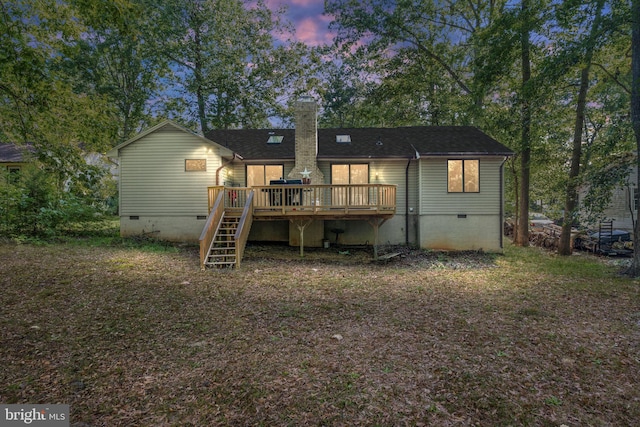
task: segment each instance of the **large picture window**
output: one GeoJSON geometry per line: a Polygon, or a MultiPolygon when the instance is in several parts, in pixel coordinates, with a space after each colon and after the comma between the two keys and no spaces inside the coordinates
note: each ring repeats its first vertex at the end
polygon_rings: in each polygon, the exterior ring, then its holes
{"type": "Polygon", "coordinates": [[[283,178],[284,174],[283,169],[283,165],[247,165],[247,185],[248,187],[269,185],[271,180],[279,180],[283,178]]]}
{"type": "Polygon", "coordinates": [[[479,181],[480,183],[479,170],[479,160],[448,160],[448,192],[453,193],[458,193],[465,192],[476,193],[480,191],[479,181]]]}

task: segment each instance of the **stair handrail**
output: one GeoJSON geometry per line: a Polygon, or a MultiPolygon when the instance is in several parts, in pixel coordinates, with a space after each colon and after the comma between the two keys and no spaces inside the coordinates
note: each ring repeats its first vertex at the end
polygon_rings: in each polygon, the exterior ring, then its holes
{"type": "Polygon", "coordinates": [[[219,192],[216,197],[215,201],[208,217],[207,221],[199,238],[200,252],[200,261],[201,269],[205,270],[205,262],[212,242],[215,237],[216,233],[223,218],[225,209],[223,200],[224,196],[224,192],[219,192]]]}
{"type": "Polygon", "coordinates": [[[254,190],[250,190],[247,197],[234,237],[236,249],[236,262],[235,266],[237,270],[240,266],[244,251],[253,220],[253,206],[254,190]]]}

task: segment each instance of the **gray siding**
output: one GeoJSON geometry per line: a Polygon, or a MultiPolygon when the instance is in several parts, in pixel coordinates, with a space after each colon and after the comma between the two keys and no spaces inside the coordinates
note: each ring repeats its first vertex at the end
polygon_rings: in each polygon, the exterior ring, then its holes
{"type": "MultiPolygon", "coordinates": [[[[354,164],[369,164],[369,184],[389,184],[397,186],[396,200],[397,214],[404,214],[406,210],[405,203],[407,195],[406,190],[406,181],[405,177],[408,159],[405,160],[373,160],[368,162],[364,161],[350,160],[323,161],[318,164],[319,168],[325,176],[324,184],[330,184],[331,180],[331,164],[338,163],[345,164],[349,163],[354,164]],[[376,179],[376,173],[379,175],[376,179]]],[[[410,165],[409,172],[409,178],[410,193],[409,197],[410,203],[417,203],[417,198],[418,190],[415,179],[417,172],[416,164],[414,160],[410,165]]]]}
{"type": "Polygon", "coordinates": [[[489,158],[481,157],[480,162],[480,193],[447,193],[447,158],[429,158],[421,160],[420,171],[420,185],[422,189],[422,194],[420,202],[420,215],[457,214],[485,214],[496,215],[500,213],[500,193],[501,187],[500,167],[503,161],[502,157],[498,158],[494,157],[489,158]]]}
{"type": "Polygon", "coordinates": [[[220,156],[216,147],[207,143],[197,136],[186,133],[170,126],[167,126],[142,138],[120,150],[120,203],[122,216],[138,215],[143,216],[207,215],[207,187],[215,184],[216,169],[221,165],[220,156]],[[206,159],[206,172],[185,172],[185,159],[206,159]]]}
{"type": "Polygon", "coordinates": [[[447,193],[447,158],[442,158],[426,158],[420,160],[419,181],[421,189],[419,225],[419,241],[422,248],[453,250],[471,250],[502,251],[502,218],[501,213],[502,189],[500,173],[503,157],[480,157],[480,193],[447,193]]]}
{"type": "MultiPolygon", "coordinates": [[[[409,197],[409,208],[413,208],[411,215],[417,213],[418,195],[419,190],[417,181],[418,171],[417,161],[413,160],[409,163],[409,159],[387,160],[380,160],[376,159],[368,162],[349,160],[324,161],[319,163],[319,167],[325,176],[325,183],[330,183],[331,177],[331,163],[367,163],[369,167],[369,184],[391,184],[397,186],[396,199],[396,216],[380,228],[379,243],[402,244],[406,242],[406,232],[407,222],[405,217],[407,210],[406,201],[409,197]],[[406,175],[408,171],[409,177],[409,194],[406,190],[406,175]]],[[[325,221],[325,237],[332,241],[336,240],[335,235],[329,231],[333,228],[339,228],[345,231],[338,239],[344,244],[362,244],[366,243],[373,244],[374,234],[371,226],[365,221],[352,221],[343,220],[339,221],[325,221]]],[[[417,240],[417,227],[415,218],[409,218],[409,241],[414,244],[417,240]]]]}

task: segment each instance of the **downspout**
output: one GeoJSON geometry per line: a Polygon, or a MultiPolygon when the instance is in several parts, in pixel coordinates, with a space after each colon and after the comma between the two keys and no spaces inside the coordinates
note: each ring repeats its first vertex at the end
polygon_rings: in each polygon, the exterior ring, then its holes
{"type": "MultiPolygon", "coordinates": [[[[415,153],[415,157],[409,157],[408,160],[405,172],[405,185],[406,189],[405,206],[405,235],[406,245],[409,245],[409,209],[409,168],[412,160],[417,160],[420,158],[420,154],[413,144],[410,144],[413,149],[415,153]]],[[[419,240],[419,236],[416,235],[418,245],[420,244],[419,240]]],[[[421,198],[418,196],[418,200],[421,198]]]]}
{"type": "Polygon", "coordinates": [[[500,205],[499,211],[500,215],[499,216],[499,234],[500,238],[499,241],[500,245],[500,249],[504,249],[504,230],[503,226],[504,218],[504,165],[508,157],[504,157],[502,162],[500,166],[500,202],[499,207],[500,205]]]}
{"type": "Polygon", "coordinates": [[[409,223],[410,225],[409,216],[409,167],[412,159],[409,157],[407,164],[405,172],[405,194],[406,192],[405,201],[405,243],[408,247],[409,243],[409,223]]]}
{"type": "Polygon", "coordinates": [[[239,158],[239,157],[234,151],[232,158],[228,161],[222,164],[216,171],[216,181],[215,185],[219,187],[220,174],[221,170],[230,164],[237,158],[239,158]]]}

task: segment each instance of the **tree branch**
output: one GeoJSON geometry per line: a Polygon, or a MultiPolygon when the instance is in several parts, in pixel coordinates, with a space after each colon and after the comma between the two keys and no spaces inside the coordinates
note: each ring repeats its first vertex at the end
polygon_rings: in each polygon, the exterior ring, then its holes
{"type": "Polygon", "coordinates": [[[447,73],[451,76],[458,86],[466,93],[470,95],[472,92],[470,88],[466,85],[462,79],[449,64],[444,61],[444,59],[427,48],[424,44],[420,43],[418,36],[408,28],[400,23],[394,24],[403,32],[412,37],[401,37],[400,40],[412,44],[429,57],[436,61],[439,65],[445,69],[447,73]]]}
{"type": "Polygon", "coordinates": [[[2,91],[6,92],[13,101],[14,104],[17,111],[18,116],[23,133],[26,137],[27,132],[26,131],[26,123],[24,115],[20,106],[22,104],[26,106],[28,111],[29,104],[23,100],[11,90],[11,88],[5,85],[0,82],[0,92],[2,91]]]}
{"type": "Polygon", "coordinates": [[[621,88],[628,94],[631,94],[631,89],[622,82],[613,74],[606,69],[602,64],[596,63],[592,63],[592,65],[596,66],[602,70],[603,71],[621,88]]]}

